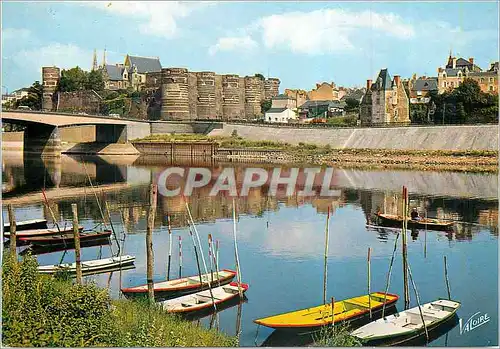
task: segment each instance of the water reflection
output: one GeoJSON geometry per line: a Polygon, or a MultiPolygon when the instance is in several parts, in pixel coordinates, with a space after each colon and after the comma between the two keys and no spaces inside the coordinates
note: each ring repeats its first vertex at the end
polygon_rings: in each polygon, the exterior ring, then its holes
{"type": "MultiPolygon", "coordinates": [[[[383,290],[388,266],[397,230],[386,228],[366,228],[370,216],[378,207],[388,213],[399,214],[402,180],[409,186],[411,204],[429,217],[459,221],[451,232],[416,230],[409,233],[409,255],[412,269],[422,301],[429,301],[446,295],[441,267],[444,253],[448,256],[453,296],[462,301],[461,316],[465,318],[478,311],[488,312],[492,323],[462,337],[455,326],[449,333],[449,345],[496,345],[497,337],[498,226],[497,178],[493,175],[412,172],[408,171],[368,171],[336,169],[335,186],[339,195],[331,198],[290,196],[269,197],[267,186],[251,190],[248,196],[235,199],[239,215],[238,234],[243,281],[250,284],[247,303],[241,304],[239,325],[237,305],[218,312],[219,319],[212,325],[231,335],[241,332],[241,345],[254,345],[257,327],[252,321],[260,317],[318,305],[322,298],[322,274],[325,220],[328,206],[332,207],[330,230],[328,296],[344,299],[366,292],[366,249],[372,247],[372,290],[383,290]],[[430,183],[431,179],[439,182],[439,188],[430,183]]],[[[87,177],[94,183],[107,185],[107,190],[95,192],[99,199],[108,202],[115,230],[127,233],[122,252],[136,256],[136,269],[92,276],[99,286],[108,287],[112,298],[121,297],[120,287],[146,283],[145,242],[148,186],[169,163],[167,158],[82,157],[72,157],[62,156],[60,162],[26,161],[10,157],[3,157],[3,189],[8,194],[3,203],[15,203],[17,219],[43,218],[52,221],[39,191],[45,186],[51,197],[50,206],[59,221],[71,222],[71,203],[77,203],[82,226],[92,229],[103,220],[87,177]]],[[[221,243],[220,265],[225,268],[234,268],[234,254],[232,244],[232,198],[226,195],[208,196],[208,188],[195,188],[192,196],[187,198],[205,250],[209,233],[221,243]]],[[[171,215],[174,238],[183,237],[183,275],[196,274],[196,264],[187,228],[187,216],[182,198],[177,197],[158,197],[158,208],[153,235],[155,282],[166,278],[168,235],[165,216],[171,215]]],[[[117,251],[116,241],[112,241],[111,250],[106,246],[92,246],[82,249],[82,261],[105,257],[117,251]]],[[[64,262],[74,262],[74,251],[38,254],[40,264],[56,264],[63,256],[64,262]]],[[[220,170],[230,165],[240,175],[247,165],[212,163],[195,163],[186,161],[175,166],[202,166],[220,170]]],[[[402,295],[400,257],[397,253],[392,286],[394,293],[402,295]]],[[[256,342],[274,343],[270,331],[261,328],[256,342]]],[[[207,327],[214,321],[209,314],[198,320],[207,327]]],[[[177,276],[178,260],[173,257],[172,278],[177,276]]],[[[443,335],[431,345],[444,345],[443,335]]],[[[174,243],[173,256],[177,256],[178,250],[174,243]]],[[[295,346],[301,341],[288,343],[295,346]]]]}

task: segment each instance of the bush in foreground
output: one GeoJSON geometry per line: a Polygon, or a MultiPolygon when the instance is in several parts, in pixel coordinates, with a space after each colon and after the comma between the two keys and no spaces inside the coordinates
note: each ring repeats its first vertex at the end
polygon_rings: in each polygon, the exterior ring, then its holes
{"type": "Polygon", "coordinates": [[[207,330],[166,313],[157,307],[146,302],[133,302],[127,300],[112,302],[107,291],[92,284],[81,285],[73,284],[71,280],[39,274],[37,270],[38,265],[35,258],[27,255],[20,263],[8,255],[4,254],[2,274],[2,299],[3,345],[29,347],[54,346],[58,347],[69,346],[73,347],[96,346],[212,346],[233,346],[237,344],[236,340],[214,330],[207,330]]]}

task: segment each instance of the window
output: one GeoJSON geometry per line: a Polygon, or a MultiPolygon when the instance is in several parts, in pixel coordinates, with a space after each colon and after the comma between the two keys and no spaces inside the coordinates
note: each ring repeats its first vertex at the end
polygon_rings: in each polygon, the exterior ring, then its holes
{"type": "Polygon", "coordinates": [[[422,95],[422,91],[417,91],[417,96],[421,96],[422,95]]]}
{"type": "Polygon", "coordinates": [[[489,86],[489,91],[494,91],[494,86],[492,85],[489,86]]]}
{"type": "Polygon", "coordinates": [[[484,79],[482,78],[479,79],[480,83],[483,83],[484,79]]]}
{"type": "Polygon", "coordinates": [[[493,77],[490,77],[489,80],[490,83],[493,83],[494,79],[493,77]]]}

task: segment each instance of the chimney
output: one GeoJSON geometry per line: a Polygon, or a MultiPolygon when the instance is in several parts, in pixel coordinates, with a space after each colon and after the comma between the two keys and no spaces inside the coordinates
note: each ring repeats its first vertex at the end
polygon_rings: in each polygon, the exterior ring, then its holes
{"type": "Polygon", "coordinates": [[[454,58],[452,60],[452,68],[455,69],[456,69],[456,64],[457,60],[458,59],[454,58]]]}
{"type": "Polygon", "coordinates": [[[398,75],[394,75],[394,82],[396,86],[399,86],[400,82],[400,76],[398,75]]]}
{"type": "Polygon", "coordinates": [[[474,59],[475,58],[471,57],[467,60],[472,64],[474,64],[474,59]]]}
{"type": "Polygon", "coordinates": [[[372,85],[372,81],[371,79],[367,79],[367,83],[366,86],[367,90],[371,90],[370,89],[372,85]]]}

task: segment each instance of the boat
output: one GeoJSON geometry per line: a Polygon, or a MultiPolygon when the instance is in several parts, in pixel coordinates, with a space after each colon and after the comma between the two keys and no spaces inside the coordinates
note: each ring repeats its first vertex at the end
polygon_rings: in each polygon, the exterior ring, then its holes
{"type": "MultiPolygon", "coordinates": [[[[224,285],[228,283],[236,276],[236,272],[228,269],[225,269],[218,272],[209,273],[201,275],[202,279],[202,283],[200,283],[200,276],[198,275],[175,279],[167,281],[155,282],[153,285],[155,296],[162,297],[166,297],[179,296],[203,290],[208,288],[210,283],[211,286],[217,285],[224,285]]],[[[148,289],[148,284],[137,286],[120,289],[126,296],[147,295],[148,289]]]]}
{"type": "MultiPolygon", "coordinates": [[[[447,230],[453,228],[454,222],[444,221],[435,219],[425,218],[421,218],[418,220],[407,219],[407,227],[410,228],[426,229],[433,230],[447,230]]],[[[402,226],[403,219],[402,216],[380,213],[375,214],[378,220],[380,225],[384,225],[400,227],[402,226]]]]}
{"type": "Polygon", "coordinates": [[[248,284],[243,283],[239,284],[236,282],[232,282],[226,285],[215,287],[210,290],[206,290],[191,294],[159,302],[163,308],[165,310],[170,313],[178,313],[185,314],[204,310],[219,304],[229,301],[237,297],[240,297],[240,288],[243,294],[248,290],[248,284]]]}
{"type": "MultiPolygon", "coordinates": [[[[125,255],[123,256],[106,258],[81,262],[82,272],[84,274],[93,273],[93,272],[111,269],[128,266],[135,262],[135,256],[125,255]]],[[[52,274],[61,271],[66,271],[73,274],[76,273],[76,262],[74,263],[67,263],[54,265],[38,266],[38,272],[46,274],[52,274]]]]}
{"type": "MultiPolygon", "coordinates": [[[[21,241],[28,242],[33,245],[46,246],[55,246],[59,245],[70,246],[74,246],[74,236],[72,232],[70,233],[61,234],[59,235],[46,236],[24,237],[18,239],[21,241]]],[[[105,230],[101,232],[80,232],[80,241],[100,240],[104,239],[108,239],[111,234],[111,230],[105,230]]]]}
{"type": "MultiPolygon", "coordinates": [[[[372,318],[381,315],[382,309],[385,301],[385,306],[386,312],[394,311],[395,304],[399,297],[395,294],[380,292],[375,292],[368,295],[360,296],[334,302],[334,316],[333,320],[334,324],[358,322],[365,321],[369,316],[371,305],[372,314],[372,318]]],[[[322,327],[328,325],[332,326],[332,304],[328,303],[323,305],[280,314],[255,320],[253,321],[257,324],[276,329],[284,330],[308,332],[318,330],[322,327]]]]}
{"type": "MultiPolygon", "coordinates": [[[[363,344],[370,345],[398,345],[415,339],[421,336],[425,336],[425,330],[420,311],[418,306],[413,308],[400,312],[372,322],[353,331],[351,335],[359,339],[363,344]]],[[[424,304],[420,307],[422,312],[425,323],[428,333],[445,323],[452,318],[460,307],[460,302],[452,300],[438,299],[439,300],[424,304]]]]}
{"type": "MultiPolygon", "coordinates": [[[[44,246],[46,245],[39,246],[41,245],[30,245],[19,253],[20,256],[28,254],[35,255],[40,255],[50,253],[58,252],[67,250],[71,250],[75,248],[74,243],[70,246],[58,245],[53,246],[51,245],[44,246]]],[[[85,241],[81,242],[80,247],[82,248],[99,246],[100,247],[111,244],[111,240],[108,238],[97,240],[93,240],[85,241]]]]}
{"type": "MultiPolygon", "coordinates": [[[[67,228],[61,228],[59,231],[57,228],[47,229],[34,229],[19,231],[18,233],[16,230],[16,238],[29,237],[47,236],[65,234],[72,234],[74,228],[70,227],[65,227],[67,228]]],[[[10,232],[4,232],[4,237],[9,238],[10,238],[10,232]]],[[[79,229],[81,231],[83,230],[83,226],[80,226],[79,229]]]]}
{"type": "MultiPolygon", "coordinates": [[[[29,220],[16,222],[16,232],[31,229],[42,229],[47,228],[47,220],[43,219],[31,219],[33,220],[29,220]]],[[[10,232],[10,223],[4,223],[3,228],[4,235],[6,232],[10,232]]]]}

